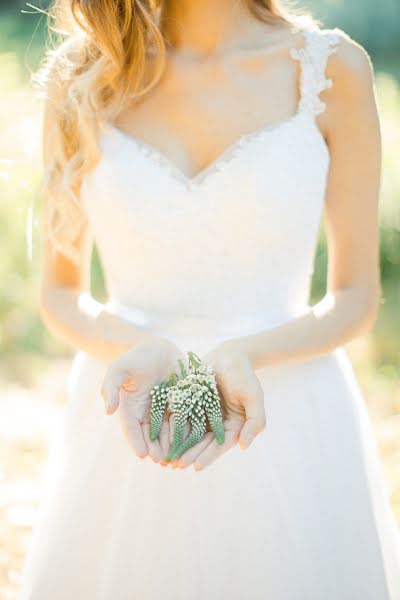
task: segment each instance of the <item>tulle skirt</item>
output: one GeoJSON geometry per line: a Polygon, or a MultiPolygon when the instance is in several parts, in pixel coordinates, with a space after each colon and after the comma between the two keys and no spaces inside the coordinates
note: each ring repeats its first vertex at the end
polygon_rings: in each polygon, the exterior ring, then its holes
{"type": "Polygon", "coordinates": [[[105,415],[100,390],[106,364],[83,353],[77,353],[70,372],[68,400],[63,431],[51,455],[42,507],[25,564],[19,600],[226,600],[400,600],[400,556],[399,533],[390,507],[372,429],[352,366],[343,347],[321,357],[291,364],[262,368],[257,371],[265,393],[267,427],[246,451],[236,446],[204,470],[163,468],[148,458],[142,460],[133,455],[121,431],[118,414],[105,415]]]}

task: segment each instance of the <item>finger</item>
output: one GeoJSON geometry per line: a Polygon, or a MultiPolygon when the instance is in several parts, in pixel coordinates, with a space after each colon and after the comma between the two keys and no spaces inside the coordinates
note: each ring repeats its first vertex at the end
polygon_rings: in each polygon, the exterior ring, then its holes
{"type": "Polygon", "coordinates": [[[177,459],[177,463],[180,468],[185,468],[189,466],[194,463],[197,458],[207,447],[215,438],[215,434],[212,432],[208,432],[197,444],[189,449],[184,453],[177,459]]]}
{"type": "Polygon", "coordinates": [[[239,440],[239,444],[242,450],[248,448],[258,434],[262,432],[265,428],[266,424],[266,418],[264,405],[260,406],[257,409],[251,408],[246,412],[247,419],[240,433],[239,440]]]}
{"type": "MultiPolygon", "coordinates": [[[[212,441],[218,441],[212,431],[208,432],[202,440],[193,447],[183,454],[181,458],[183,462],[182,468],[194,463],[196,460],[210,444],[212,441]]],[[[224,435],[234,434],[237,440],[240,431],[243,425],[243,419],[226,419],[223,424],[224,428],[224,435]]],[[[217,445],[221,447],[221,443],[217,445]]]]}
{"type": "Polygon", "coordinates": [[[136,455],[140,458],[145,458],[148,454],[148,447],[145,441],[140,421],[136,418],[132,417],[129,419],[120,419],[122,429],[126,437],[129,444],[136,455]]]}
{"type": "Polygon", "coordinates": [[[107,414],[113,414],[117,409],[119,405],[120,388],[121,384],[120,378],[113,373],[107,373],[103,381],[101,388],[101,395],[103,399],[105,406],[105,410],[107,414]]]}
{"type": "Polygon", "coordinates": [[[128,376],[123,372],[114,367],[108,370],[104,378],[101,388],[101,393],[105,406],[106,414],[114,414],[120,403],[120,395],[121,389],[128,391],[135,391],[136,389],[133,377],[130,375],[128,376]]]}
{"type": "Polygon", "coordinates": [[[128,377],[123,378],[121,385],[121,388],[127,392],[133,392],[137,390],[137,388],[134,377],[131,375],[126,376],[128,377]]]}
{"type": "Polygon", "coordinates": [[[225,440],[222,445],[218,443],[216,439],[213,439],[211,443],[207,447],[196,459],[193,464],[194,470],[198,471],[203,469],[211,464],[231,448],[235,445],[238,439],[238,432],[235,430],[225,431],[225,440]]]}
{"type": "Polygon", "coordinates": [[[160,443],[158,439],[154,440],[150,439],[150,423],[143,423],[142,425],[143,437],[147,445],[148,449],[148,456],[155,462],[159,463],[162,458],[162,451],[160,443]]]}

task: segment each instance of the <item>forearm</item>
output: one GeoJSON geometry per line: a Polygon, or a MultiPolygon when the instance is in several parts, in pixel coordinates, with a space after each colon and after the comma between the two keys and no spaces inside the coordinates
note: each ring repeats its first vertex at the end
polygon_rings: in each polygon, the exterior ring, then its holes
{"type": "Polygon", "coordinates": [[[49,291],[42,300],[41,307],[41,313],[43,320],[51,332],[68,344],[72,345],[75,349],[82,350],[101,359],[111,360],[132,348],[141,342],[156,337],[136,326],[131,322],[109,311],[105,305],[97,301],[88,294],[84,294],[67,288],[59,288],[49,291]]]}
{"type": "Polygon", "coordinates": [[[239,338],[228,340],[228,344],[232,344],[248,355],[254,368],[261,368],[268,365],[305,360],[323,355],[361,335],[371,328],[376,318],[378,303],[375,297],[370,297],[365,292],[352,289],[345,289],[333,294],[328,294],[319,302],[312,307],[307,313],[274,328],[239,338]]]}

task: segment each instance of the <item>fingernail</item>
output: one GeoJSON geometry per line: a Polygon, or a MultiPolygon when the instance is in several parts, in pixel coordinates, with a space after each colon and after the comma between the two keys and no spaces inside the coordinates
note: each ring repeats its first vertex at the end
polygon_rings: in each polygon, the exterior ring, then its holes
{"type": "Polygon", "coordinates": [[[132,392],[137,390],[134,380],[132,377],[130,377],[122,384],[121,388],[128,392],[132,392]]]}
{"type": "Polygon", "coordinates": [[[107,401],[105,405],[106,409],[106,413],[111,415],[115,407],[115,403],[111,401],[107,401]]]}
{"type": "Polygon", "coordinates": [[[137,387],[133,385],[129,384],[124,385],[120,388],[127,392],[133,392],[137,391],[137,387]]]}

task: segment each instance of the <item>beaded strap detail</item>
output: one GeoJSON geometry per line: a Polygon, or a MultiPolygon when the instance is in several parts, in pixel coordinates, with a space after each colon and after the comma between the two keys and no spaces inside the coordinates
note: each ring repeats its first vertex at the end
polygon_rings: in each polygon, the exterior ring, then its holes
{"type": "Polygon", "coordinates": [[[293,47],[290,52],[291,57],[300,61],[302,69],[301,80],[301,97],[299,107],[301,111],[316,115],[323,112],[326,107],[326,103],[318,96],[322,91],[329,88],[333,85],[332,79],[326,77],[326,68],[329,55],[335,50],[340,39],[345,35],[339,28],[328,30],[308,29],[304,31],[305,41],[304,47],[299,49],[293,47]]]}

